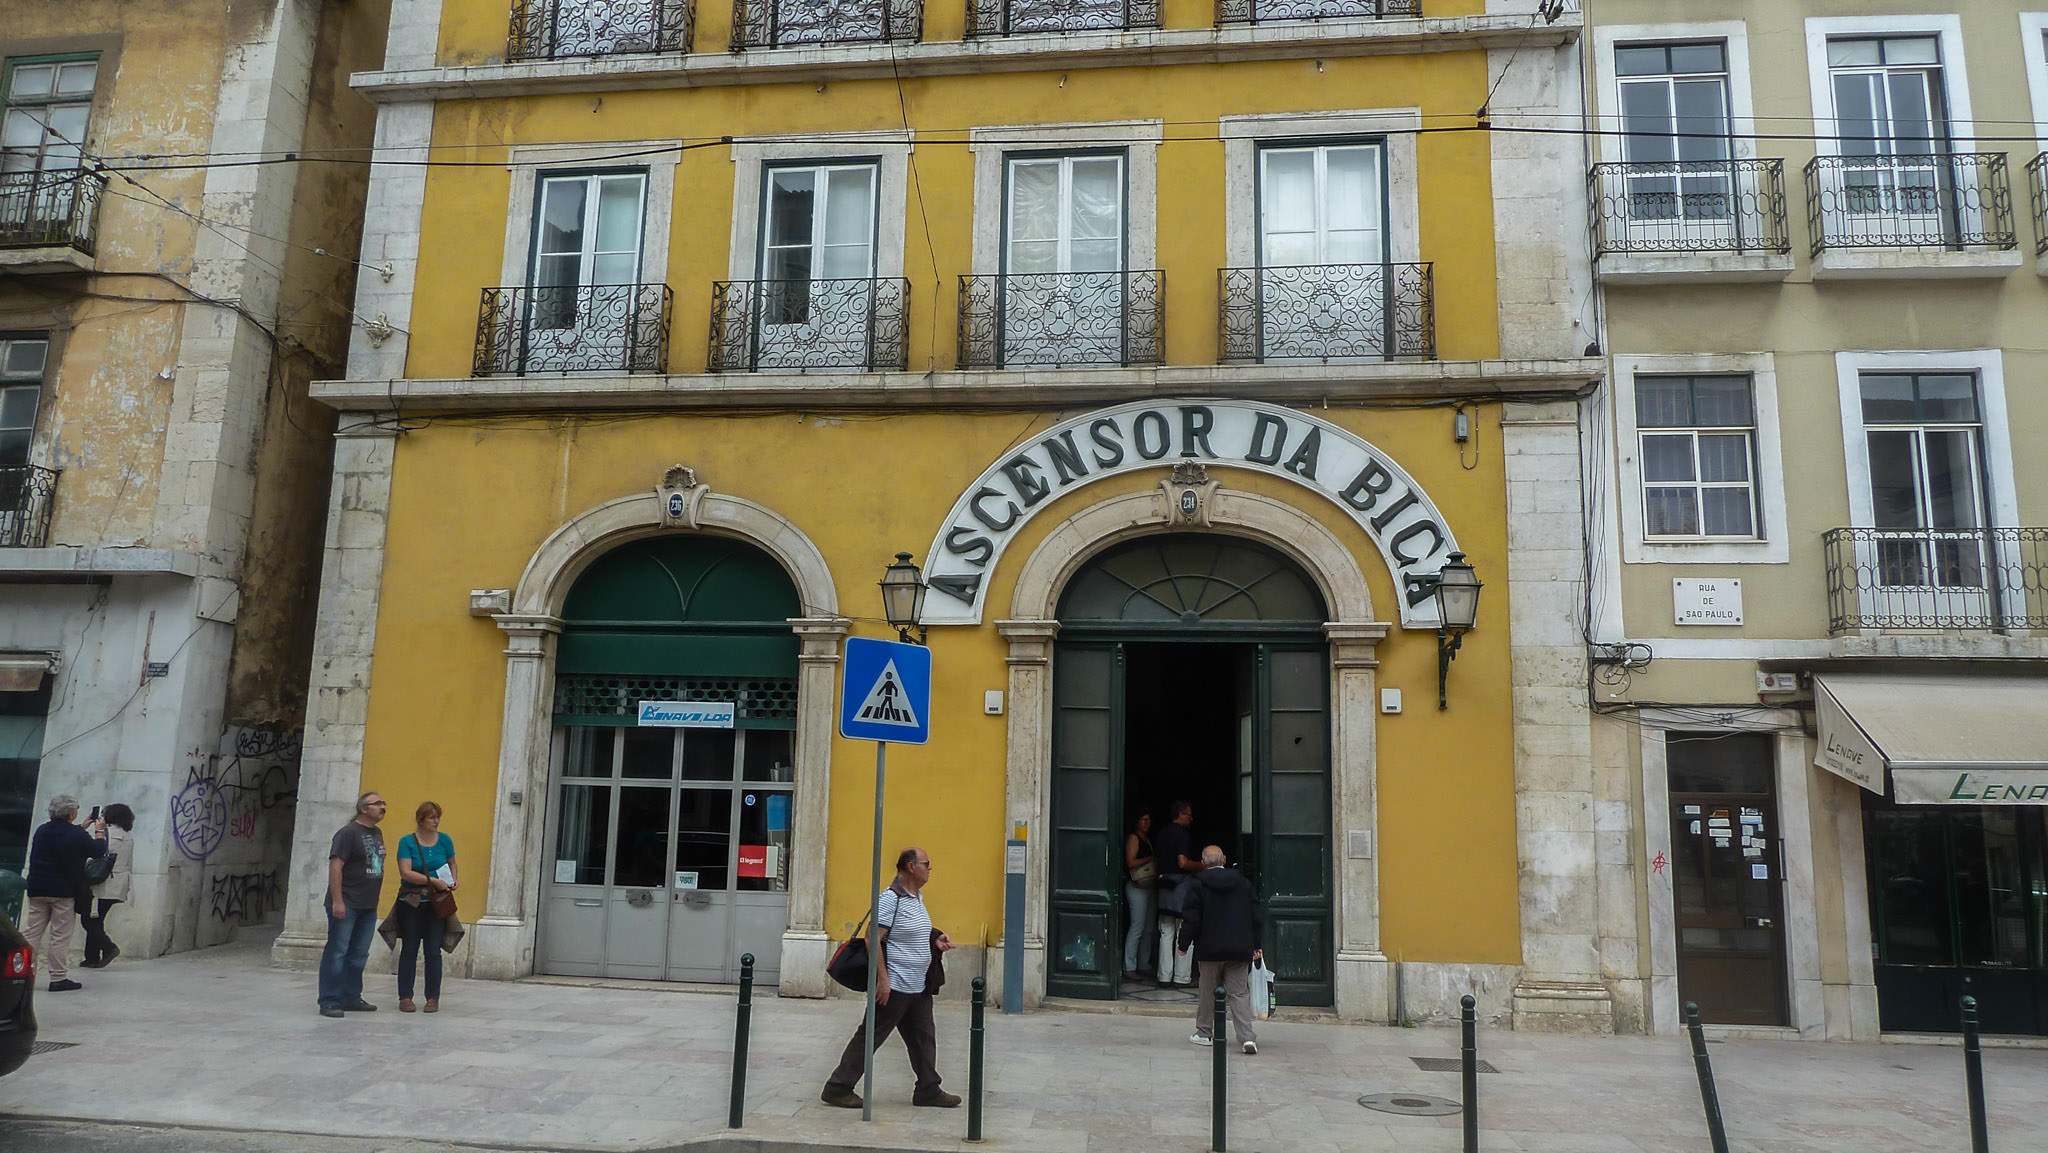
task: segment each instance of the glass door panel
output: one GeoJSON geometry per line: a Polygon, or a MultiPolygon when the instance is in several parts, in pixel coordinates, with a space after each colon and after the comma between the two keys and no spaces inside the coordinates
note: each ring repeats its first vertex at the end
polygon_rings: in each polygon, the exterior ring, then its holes
{"type": "Polygon", "coordinates": [[[1051,866],[1047,988],[1048,994],[1112,1000],[1119,995],[1122,953],[1121,830],[1112,829],[1112,786],[1121,772],[1121,713],[1123,654],[1121,645],[1062,646],[1054,662],[1055,697],[1051,866]]]}
{"type": "Polygon", "coordinates": [[[606,900],[605,975],[615,977],[659,979],[663,974],[668,915],[667,876],[672,850],[672,786],[662,785],[623,785],[618,788],[616,832],[613,844],[612,878],[606,900]]]}

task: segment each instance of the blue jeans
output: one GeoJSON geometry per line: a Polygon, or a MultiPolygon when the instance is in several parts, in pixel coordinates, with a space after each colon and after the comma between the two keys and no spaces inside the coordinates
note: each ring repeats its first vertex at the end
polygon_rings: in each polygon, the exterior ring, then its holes
{"type": "Polygon", "coordinates": [[[373,907],[364,909],[349,908],[345,917],[328,916],[328,941],[322,956],[319,973],[319,1005],[322,1009],[346,1007],[362,1001],[363,974],[371,944],[376,935],[377,913],[373,907]]]}
{"type": "Polygon", "coordinates": [[[425,960],[425,997],[430,1000],[439,1000],[442,979],[442,945],[446,923],[444,919],[434,916],[428,903],[416,905],[401,900],[396,904],[397,924],[401,940],[397,980],[399,997],[403,1000],[413,1000],[418,955],[424,944],[425,960]]]}
{"type": "Polygon", "coordinates": [[[1125,938],[1123,967],[1126,972],[1142,972],[1151,969],[1156,938],[1156,889],[1126,882],[1125,891],[1129,913],[1129,925],[1125,938]]]}

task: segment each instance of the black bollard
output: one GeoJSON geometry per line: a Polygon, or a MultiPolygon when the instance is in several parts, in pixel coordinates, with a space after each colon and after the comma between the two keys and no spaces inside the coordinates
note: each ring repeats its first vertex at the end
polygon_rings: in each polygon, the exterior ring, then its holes
{"type": "Polygon", "coordinates": [[[1477,1068],[1476,1037],[1476,999],[1470,995],[1461,996],[1462,1038],[1463,1117],[1464,1153],[1478,1153],[1477,1068]]]}
{"type": "Polygon", "coordinates": [[[1224,1153],[1227,1148],[1226,1129],[1227,1043],[1226,1026],[1226,990],[1220,982],[1214,990],[1213,1007],[1212,1058],[1212,1153],[1224,1153]]]}
{"type": "Polygon", "coordinates": [[[1961,998],[1961,1007],[1967,1098],[1970,1117],[1971,1143],[1972,1153],[1988,1153],[1988,1135],[1977,1007],[1975,997],[1966,995],[1961,998]]]}
{"type": "Polygon", "coordinates": [[[1728,1153],[1728,1146],[1697,1003],[1688,1002],[1684,1007],[1712,1148],[1715,1153],[1728,1153]]]}
{"type": "Polygon", "coordinates": [[[741,1128],[744,1108],[746,1069],[750,1024],[751,1000],[755,959],[753,954],[747,953],[741,957],[741,976],[735,1028],[728,1128],[741,1128]]]}
{"type": "Polygon", "coordinates": [[[982,1111],[984,1076],[984,1021],[986,984],[984,978],[976,977],[972,983],[970,1042],[970,1078],[969,1085],[967,1141],[978,1142],[982,1140],[982,1111]]]}

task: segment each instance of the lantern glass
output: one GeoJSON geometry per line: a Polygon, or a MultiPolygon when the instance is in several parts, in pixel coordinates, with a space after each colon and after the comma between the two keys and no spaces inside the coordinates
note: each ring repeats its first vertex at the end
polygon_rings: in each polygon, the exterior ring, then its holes
{"type": "Polygon", "coordinates": [[[896,554],[896,561],[887,568],[880,583],[886,619],[891,626],[900,629],[912,626],[919,622],[926,587],[919,568],[911,559],[911,554],[904,552],[896,554]]]}
{"type": "Polygon", "coordinates": [[[1434,594],[1438,605],[1440,621],[1445,629],[1460,631],[1474,628],[1481,584],[1473,567],[1465,562],[1462,553],[1454,553],[1442,567],[1434,594]]]}

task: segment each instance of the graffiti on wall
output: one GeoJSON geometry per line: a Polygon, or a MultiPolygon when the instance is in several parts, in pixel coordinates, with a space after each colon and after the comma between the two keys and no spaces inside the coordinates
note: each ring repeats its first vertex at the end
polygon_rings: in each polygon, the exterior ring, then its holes
{"type": "Polygon", "coordinates": [[[246,924],[258,922],[271,910],[283,906],[284,886],[279,871],[272,870],[267,872],[215,875],[212,880],[209,913],[217,922],[246,924]]]}
{"type": "Polygon", "coordinates": [[[225,838],[255,839],[260,814],[296,804],[296,774],[300,751],[299,734],[266,730],[238,730],[232,733],[231,753],[225,757],[209,756],[196,747],[189,754],[186,781],[171,803],[172,834],[177,847],[189,860],[209,861],[225,838]]]}

